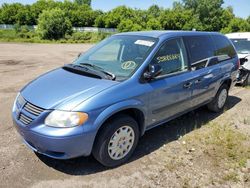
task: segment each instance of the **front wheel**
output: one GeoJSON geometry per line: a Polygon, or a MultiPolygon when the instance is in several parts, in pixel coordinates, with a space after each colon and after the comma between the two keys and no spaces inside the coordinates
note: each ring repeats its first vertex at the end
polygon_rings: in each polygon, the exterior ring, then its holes
{"type": "Polygon", "coordinates": [[[120,165],[124,163],[129,159],[136,147],[139,139],[139,131],[137,122],[131,117],[126,115],[119,115],[103,125],[104,127],[98,135],[96,139],[97,139],[94,145],[93,152],[94,157],[103,165],[109,167],[114,167],[120,165]]]}
{"type": "Polygon", "coordinates": [[[227,85],[225,84],[223,84],[219,89],[215,97],[212,102],[211,102],[207,105],[209,110],[213,111],[214,112],[219,112],[223,110],[227,100],[228,96],[228,91],[229,89],[227,85]]]}

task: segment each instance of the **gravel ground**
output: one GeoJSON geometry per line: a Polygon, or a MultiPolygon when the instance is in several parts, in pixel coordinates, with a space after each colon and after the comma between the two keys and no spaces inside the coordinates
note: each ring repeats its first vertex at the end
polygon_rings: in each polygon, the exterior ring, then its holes
{"type": "Polygon", "coordinates": [[[203,133],[211,131],[214,127],[207,124],[216,123],[221,125],[230,124],[232,129],[245,135],[248,144],[250,132],[250,89],[238,88],[233,89],[230,95],[227,105],[227,110],[222,114],[216,114],[208,112],[205,108],[201,108],[187,114],[163,126],[158,127],[148,132],[143,136],[135,153],[130,161],[126,164],[117,168],[112,169],[108,169],[100,165],[92,156],[63,161],[51,159],[43,156],[37,155],[27,148],[21,141],[20,137],[12,125],[11,114],[11,110],[14,99],[17,93],[25,84],[43,73],[66,63],[70,63],[79,53],[85,51],[93,45],[83,44],[22,44],[0,43],[0,105],[1,109],[0,118],[0,187],[99,187],[103,188],[108,187],[250,187],[250,178],[249,173],[250,163],[249,159],[244,167],[238,169],[236,168],[218,168],[213,163],[215,157],[206,147],[201,141],[203,137],[203,133]],[[238,179],[234,179],[234,176],[222,176],[228,173],[237,173],[238,179]],[[202,135],[198,140],[197,135],[202,135]]]}

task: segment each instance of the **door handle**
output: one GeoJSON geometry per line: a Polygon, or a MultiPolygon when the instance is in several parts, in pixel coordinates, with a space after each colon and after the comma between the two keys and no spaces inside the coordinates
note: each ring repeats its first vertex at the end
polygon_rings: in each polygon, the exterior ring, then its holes
{"type": "Polygon", "coordinates": [[[186,83],[182,86],[185,88],[190,88],[192,84],[192,82],[187,82],[189,83],[186,83]]]}
{"type": "Polygon", "coordinates": [[[195,79],[195,84],[199,84],[202,80],[201,79],[197,79],[196,81],[195,79]]]}

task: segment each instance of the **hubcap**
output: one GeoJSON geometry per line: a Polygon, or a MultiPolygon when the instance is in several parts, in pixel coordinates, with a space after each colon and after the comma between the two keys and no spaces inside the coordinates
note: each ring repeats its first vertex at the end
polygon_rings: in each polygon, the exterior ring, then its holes
{"type": "Polygon", "coordinates": [[[128,154],[132,147],[134,143],[135,138],[135,134],[133,129],[129,126],[122,126],[113,134],[109,142],[108,147],[108,153],[110,157],[114,160],[118,160],[123,158],[128,154]]]}
{"type": "Polygon", "coordinates": [[[218,107],[221,108],[223,107],[226,101],[227,97],[227,90],[225,89],[223,89],[220,94],[218,98],[218,107]]]}

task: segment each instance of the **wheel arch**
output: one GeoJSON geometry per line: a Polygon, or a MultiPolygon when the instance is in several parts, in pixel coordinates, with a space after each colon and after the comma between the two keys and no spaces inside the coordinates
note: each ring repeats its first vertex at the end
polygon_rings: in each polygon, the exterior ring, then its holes
{"type": "Polygon", "coordinates": [[[102,112],[98,117],[95,122],[98,128],[95,138],[96,141],[96,139],[102,130],[103,129],[105,128],[105,123],[111,120],[115,117],[119,115],[124,114],[130,116],[135,119],[135,121],[138,123],[140,134],[141,137],[144,134],[145,130],[145,119],[146,115],[145,109],[143,109],[142,105],[140,102],[136,101],[134,101],[119,103],[109,107],[102,112]]]}
{"type": "Polygon", "coordinates": [[[227,78],[227,79],[222,80],[220,86],[224,85],[224,84],[228,86],[228,89],[230,89],[232,84],[232,79],[231,78],[227,78]]]}

